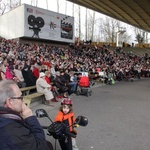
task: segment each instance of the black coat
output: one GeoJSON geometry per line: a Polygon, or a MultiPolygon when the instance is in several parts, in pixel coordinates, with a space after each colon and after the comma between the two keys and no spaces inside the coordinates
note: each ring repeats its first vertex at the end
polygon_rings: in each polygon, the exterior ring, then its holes
{"type": "Polygon", "coordinates": [[[44,132],[37,119],[35,116],[28,117],[27,119],[23,120],[21,117],[11,110],[7,108],[3,107],[0,107],[0,150],[48,150],[47,142],[45,138],[44,132]]]}
{"type": "Polygon", "coordinates": [[[22,74],[27,87],[36,85],[36,79],[33,74],[31,70],[30,71],[30,66],[28,66],[26,65],[22,70],[22,74]]]}
{"type": "Polygon", "coordinates": [[[63,76],[56,76],[56,78],[54,80],[54,84],[58,89],[59,87],[59,91],[63,93],[63,92],[67,92],[68,90],[68,86],[66,81],[63,76]]]}

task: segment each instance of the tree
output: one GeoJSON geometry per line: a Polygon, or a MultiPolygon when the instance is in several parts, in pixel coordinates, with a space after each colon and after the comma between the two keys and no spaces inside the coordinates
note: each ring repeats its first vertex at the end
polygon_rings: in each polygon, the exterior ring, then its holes
{"type": "Polygon", "coordinates": [[[143,43],[144,38],[139,34],[137,34],[136,37],[136,39],[139,44],[143,43]]]}
{"type": "Polygon", "coordinates": [[[3,15],[5,12],[8,6],[8,3],[6,3],[1,0],[0,3],[0,15],[3,15]]]}
{"type": "Polygon", "coordinates": [[[10,10],[15,8],[19,6],[21,2],[21,0],[12,0],[14,1],[10,0],[9,7],[10,5],[10,10]]]}
{"type": "Polygon", "coordinates": [[[15,8],[19,6],[20,4],[21,6],[21,0],[12,0],[14,1],[10,0],[5,1],[7,0],[0,0],[0,15],[2,15],[7,12],[10,11],[10,10],[15,8]]]}
{"type": "Polygon", "coordinates": [[[74,3],[72,3],[72,15],[74,18],[74,3]]]}
{"type": "MultiPolygon", "coordinates": [[[[101,25],[101,31],[100,29],[102,35],[100,35],[104,37],[104,41],[110,43],[115,43],[117,38],[117,34],[116,29],[118,28],[122,28],[120,27],[125,26],[125,24],[113,18],[107,17],[105,18],[103,18],[100,25],[101,25]]],[[[122,37],[123,37],[123,41],[126,43],[130,42],[131,37],[132,36],[128,34],[130,33],[126,32],[125,32],[122,37]]],[[[128,31],[129,26],[127,24],[126,27],[126,31],[128,31]]]]}
{"type": "Polygon", "coordinates": [[[46,4],[47,10],[49,9],[48,6],[48,0],[46,0],[46,4]]]}
{"type": "Polygon", "coordinates": [[[85,41],[87,41],[87,13],[88,9],[86,7],[85,20],[85,41]]]}
{"type": "Polygon", "coordinates": [[[108,17],[106,17],[103,22],[102,26],[105,36],[105,41],[113,43],[115,43],[116,39],[116,29],[119,25],[119,22],[115,19],[108,17]]]}
{"type": "Polygon", "coordinates": [[[133,31],[135,35],[135,39],[139,44],[141,43],[145,44],[143,43],[148,43],[148,35],[149,33],[145,31],[135,27],[132,27],[133,31]]]}
{"type": "Polygon", "coordinates": [[[65,3],[65,16],[67,13],[67,0],[65,3]]]}
{"type": "Polygon", "coordinates": [[[57,11],[59,14],[59,7],[60,3],[59,5],[59,0],[57,0],[57,11]]]}
{"type": "Polygon", "coordinates": [[[91,39],[93,41],[94,30],[95,20],[95,11],[93,11],[92,22],[92,28],[90,41],[91,39]]]}
{"type": "Polygon", "coordinates": [[[92,40],[92,42],[94,38],[94,34],[95,20],[95,11],[92,11],[92,13],[89,11],[87,15],[88,17],[85,19],[87,20],[86,23],[87,26],[84,27],[88,29],[86,29],[87,34],[86,32],[87,36],[86,38],[88,39],[86,40],[92,40]]]}
{"type": "Polygon", "coordinates": [[[78,6],[79,8],[79,13],[78,11],[79,19],[78,29],[79,33],[79,41],[81,38],[81,13],[80,6],[78,6]]]}

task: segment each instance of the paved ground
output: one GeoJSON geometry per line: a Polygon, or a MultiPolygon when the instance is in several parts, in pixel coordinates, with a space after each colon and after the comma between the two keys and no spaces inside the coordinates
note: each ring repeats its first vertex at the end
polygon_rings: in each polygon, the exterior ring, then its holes
{"type": "MultiPolygon", "coordinates": [[[[92,150],[90,149],[97,150],[150,150],[150,79],[143,79],[141,80],[137,80],[133,82],[119,82],[114,85],[95,86],[93,89],[93,93],[91,97],[81,96],[76,96],[72,97],[74,105],[74,111],[77,117],[79,115],[84,115],[89,119],[89,123],[87,127],[81,127],[77,128],[78,133],[77,140],[78,146],[80,150],[92,150]]],[[[49,114],[53,120],[60,104],[59,102],[54,108],[48,106],[40,105],[32,108],[33,112],[38,108],[44,108],[49,114]]],[[[47,118],[39,119],[42,125],[47,125],[50,123],[47,118]]],[[[54,138],[47,136],[47,139],[51,141],[54,146],[54,138]]],[[[57,150],[60,150],[58,143],[57,145],[57,150]]]]}

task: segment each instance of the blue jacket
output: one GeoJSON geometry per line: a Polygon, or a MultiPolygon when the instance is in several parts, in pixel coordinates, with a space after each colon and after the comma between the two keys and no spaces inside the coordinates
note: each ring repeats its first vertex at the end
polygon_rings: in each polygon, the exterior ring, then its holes
{"type": "Polygon", "coordinates": [[[44,132],[37,119],[35,116],[28,117],[28,118],[24,120],[17,114],[11,110],[7,108],[3,107],[0,107],[0,150],[48,150],[47,143],[46,139],[45,138],[44,132]]]}

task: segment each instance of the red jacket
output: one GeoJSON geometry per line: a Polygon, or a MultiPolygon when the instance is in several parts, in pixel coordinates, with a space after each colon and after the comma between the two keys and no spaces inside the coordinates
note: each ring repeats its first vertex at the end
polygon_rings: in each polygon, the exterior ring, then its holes
{"type": "Polygon", "coordinates": [[[49,77],[45,76],[45,79],[48,84],[50,84],[50,80],[49,77]]]}
{"type": "Polygon", "coordinates": [[[33,70],[33,74],[36,78],[37,80],[39,77],[39,69],[38,68],[34,68],[33,70]]]}

